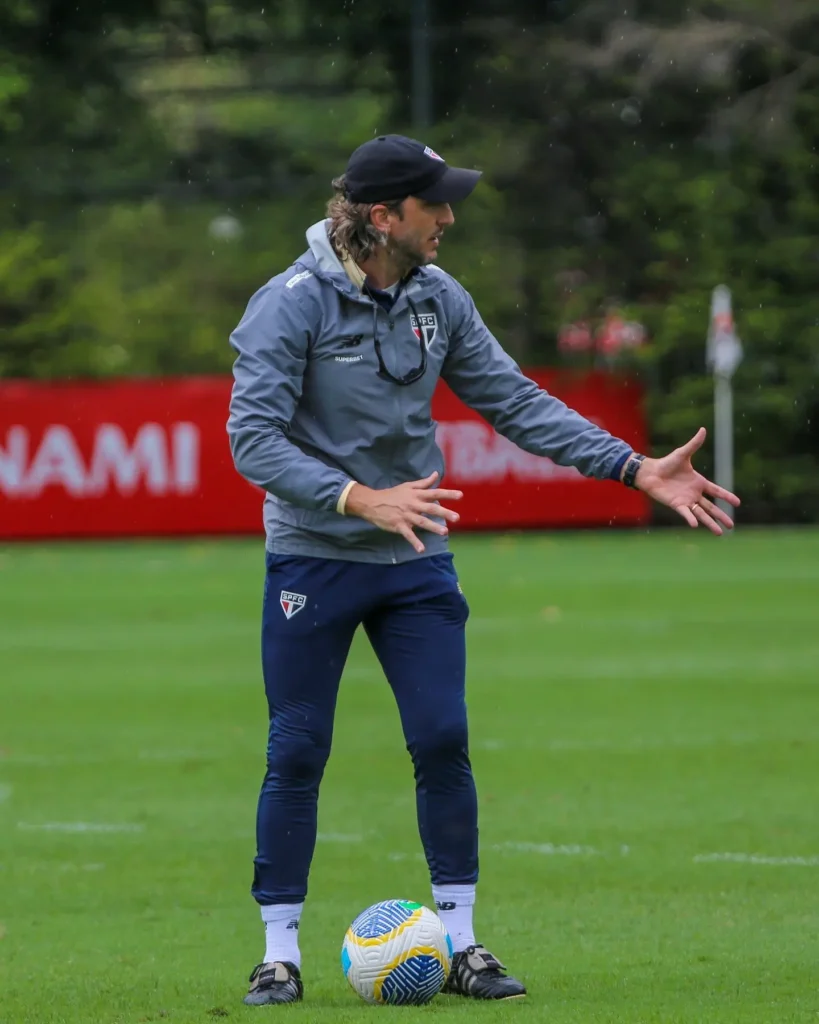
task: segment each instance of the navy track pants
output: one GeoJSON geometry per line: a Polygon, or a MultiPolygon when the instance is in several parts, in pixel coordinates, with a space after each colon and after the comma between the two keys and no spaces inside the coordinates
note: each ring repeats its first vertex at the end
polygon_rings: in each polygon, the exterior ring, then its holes
{"type": "Polygon", "coordinates": [[[435,555],[396,565],[268,554],[263,608],[262,663],[270,720],[266,772],[259,799],[253,897],[262,905],[302,902],[307,894],[308,875],[316,841],[318,792],[331,744],[338,688],[354,633],[362,623],[396,698],[408,751],[414,766],[419,830],[433,884],[474,884],[478,873],[477,801],[468,750],[465,692],[465,627],[469,609],[458,585],[451,554],[435,555]]]}

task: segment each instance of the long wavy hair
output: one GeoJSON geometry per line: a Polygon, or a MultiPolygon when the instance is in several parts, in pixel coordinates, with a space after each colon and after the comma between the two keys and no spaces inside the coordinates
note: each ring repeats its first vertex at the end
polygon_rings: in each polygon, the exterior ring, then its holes
{"type": "Polygon", "coordinates": [[[382,205],[401,215],[403,200],[386,201],[382,203],[357,203],[347,198],[345,177],[341,176],[333,180],[332,185],[335,194],[327,203],[327,215],[330,220],[329,239],[338,253],[348,253],[357,264],[366,261],[377,249],[385,244],[386,236],[377,230],[370,218],[372,208],[376,205],[382,205]]]}

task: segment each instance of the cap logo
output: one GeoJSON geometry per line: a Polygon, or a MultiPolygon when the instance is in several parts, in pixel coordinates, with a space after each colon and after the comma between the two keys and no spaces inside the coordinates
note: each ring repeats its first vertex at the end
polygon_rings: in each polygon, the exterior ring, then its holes
{"type": "Polygon", "coordinates": [[[443,162],[443,158],[438,155],[434,150],[427,146],[424,150],[424,154],[436,160],[443,162]]]}

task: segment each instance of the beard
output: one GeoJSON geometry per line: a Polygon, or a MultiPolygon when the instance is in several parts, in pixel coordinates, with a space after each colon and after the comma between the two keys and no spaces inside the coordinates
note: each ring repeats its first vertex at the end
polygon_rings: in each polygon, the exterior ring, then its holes
{"type": "Polygon", "coordinates": [[[386,245],[386,251],[404,276],[416,267],[423,266],[432,261],[432,258],[426,256],[420,249],[417,243],[409,239],[397,240],[389,238],[386,245]]]}

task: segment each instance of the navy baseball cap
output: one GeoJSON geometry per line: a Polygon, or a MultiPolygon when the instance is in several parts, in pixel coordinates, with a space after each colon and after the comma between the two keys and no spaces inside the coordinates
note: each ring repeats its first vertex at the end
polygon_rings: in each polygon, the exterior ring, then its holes
{"type": "Polygon", "coordinates": [[[481,176],[480,171],[451,167],[429,147],[418,141],[399,135],[386,135],[368,141],[359,147],[350,157],[345,174],[346,195],[352,202],[375,203],[404,199],[411,196],[433,203],[453,203],[464,199],[471,194],[481,176]]]}

